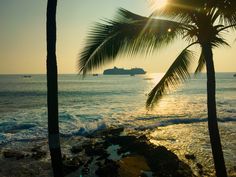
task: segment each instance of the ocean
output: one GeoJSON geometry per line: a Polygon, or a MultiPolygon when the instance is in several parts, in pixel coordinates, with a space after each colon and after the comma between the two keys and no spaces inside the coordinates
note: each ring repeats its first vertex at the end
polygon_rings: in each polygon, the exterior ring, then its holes
{"type": "MultiPolygon", "coordinates": [[[[123,126],[128,130],[147,132],[151,142],[158,145],[164,145],[179,155],[179,157],[184,159],[184,154],[189,153],[194,153],[202,164],[212,168],[212,160],[207,125],[206,84],[206,78],[205,74],[201,74],[197,77],[193,76],[185,83],[162,98],[162,99],[152,112],[145,109],[145,103],[147,95],[154,85],[159,81],[163,74],[145,74],[147,75],[125,76],[115,76],[101,75],[95,76],[89,75],[84,78],[78,75],[59,75],[59,114],[61,137],[67,137],[85,135],[95,130],[113,126],[123,126]]],[[[46,75],[31,75],[31,77],[25,77],[22,75],[0,75],[0,145],[4,145],[12,142],[24,142],[46,138],[47,134],[46,84],[46,75]]],[[[233,75],[235,73],[216,73],[216,80],[217,88],[216,93],[218,118],[225,158],[228,169],[235,171],[236,157],[236,79],[233,75]]]]}

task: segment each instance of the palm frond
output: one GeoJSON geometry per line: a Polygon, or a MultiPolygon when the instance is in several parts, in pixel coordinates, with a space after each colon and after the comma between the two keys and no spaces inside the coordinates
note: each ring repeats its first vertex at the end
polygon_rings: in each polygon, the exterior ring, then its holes
{"type": "Polygon", "coordinates": [[[205,10],[205,8],[206,0],[169,0],[167,4],[163,8],[157,9],[152,13],[152,15],[157,16],[161,16],[173,18],[178,19],[182,22],[188,23],[192,23],[194,22],[195,14],[199,14],[200,12],[205,10]]]}
{"type": "Polygon", "coordinates": [[[198,65],[194,73],[195,75],[199,73],[204,69],[206,62],[203,52],[201,51],[200,57],[198,61],[198,65]]]}
{"type": "Polygon", "coordinates": [[[212,42],[212,46],[214,47],[225,46],[230,47],[230,46],[226,41],[224,38],[219,35],[217,36],[216,36],[212,42]]]}
{"type": "MultiPolygon", "coordinates": [[[[218,12],[220,19],[221,23],[224,23],[224,25],[231,25],[236,24],[236,1],[234,0],[215,0],[215,1],[214,5],[218,8],[218,12]]],[[[234,29],[236,29],[236,26],[234,26],[234,29]]]]}
{"type": "Polygon", "coordinates": [[[189,68],[191,61],[193,57],[193,52],[187,49],[187,48],[196,43],[193,43],[183,50],[175,60],[163,77],[159,82],[151,91],[148,95],[148,98],[146,102],[146,108],[148,109],[152,109],[158,102],[162,97],[165,94],[172,88],[176,86],[180,83],[188,78],[189,78],[190,74],[189,73],[189,68]]]}
{"type": "MultiPolygon", "coordinates": [[[[165,16],[174,17],[182,20],[186,22],[193,23],[197,19],[196,16],[197,15],[201,14],[205,14],[209,16],[212,16],[212,20],[214,23],[218,17],[219,19],[221,24],[227,25],[231,25],[236,23],[236,1],[234,0],[169,0],[167,4],[164,8],[158,9],[156,9],[153,13],[154,16],[165,16]]],[[[234,28],[236,29],[235,25],[234,28]]]]}
{"type": "Polygon", "coordinates": [[[147,54],[151,52],[155,49],[157,49],[168,44],[178,36],[182,34],[183,29],[181,24],[177,22],[168,20],[148,18],[137,15],[124,9],[119,9],[118,13],[114,20],[106,20],[105,23],[97,23],[91,30],[87,38],[85,46],[79,56],[79,70],[85,74],[93,69],[97,68],[104,64],[114,60],[118,54],[127,54],[132,55],[138,53],[143,53],[147,54]]]}

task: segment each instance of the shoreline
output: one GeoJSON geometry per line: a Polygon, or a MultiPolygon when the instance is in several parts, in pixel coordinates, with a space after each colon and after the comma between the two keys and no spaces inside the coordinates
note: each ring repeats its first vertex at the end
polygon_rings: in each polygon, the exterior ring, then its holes
{"type": "MultiPolygon", "coordinates": [[[[194,176],[189,166],[178,159],[176,155],[162,146],[157,147],[148,142],[147,136],[130,133],[125,133],[123,128],[107,128],[109,129],[99,130],[86,137],[73,137],[69,139],[62,139],[61,144],[62,148],[64,169],[68,177],[79,176],[80,174],[84,176],[114,176],[114,171],[121,176],[133,176],[133,177],[141,175],[146,176],[159,173],[159,175],[164,173],[177,174],[181,174],[181,176],[194,176]]],[[[2,148],[0,164],[1,165],[0,176],[6,177],[23,176],[25,177],[30,176],[51,176],[52,174],[48,149],[46,140],[41,141],[31,143],[27,143],[25,147],[19,147],[19,149],[12,149],[8,147],[2,148]]]]}
{"type": "MultiPolygon", "coordinates": [[[[177,161],[184,165],[187,171],[191,171],[191,175],[200,176],[214,176],[214,171],[212,162],[208,160],[205,162],[211,164],[206,164],[201,161],[200,155],[191,148],[190,151],[184,151],[184,149],[177,150],[171,146],[173,139],[166,139],[158,135],[162,134],[165,135],[169,131],[174,129],[176,134],[184,134],[183,130],[190,125],[180,124],[178,125],[172,125],[164,127],[159,127],[154,130],[135,130],[125,129],[122,127],[113,127],[97,130],[85,136],[61,137],[61,146],[64,162],[68,167],[68,173],[76,170],[67,177],[75,177],[83,173],[83,168],[94,176],[99,168],[107,162],[112,163],[116,167],[120,160],[124,159],[125,163],[133,163],[133,161],[143,161],[142,166],[149,170],[150,168],[145,160],[146,158],[143,151],[134,150],[138,147],[132,145],[132,143],[143,147],[139,149],[156,149],[163,147],[164,151],[167,151],[177,157],[177,161]],[[161,142],[162,143],[157,143],[153,142],[153,136],[161,142]],[[115,156],[112,158],[107,158],[110,156],[115,156]],[[98,162],[102,160],[102,164],[98,162]],[[131,141],[131,147],[129,144],[131,141]],[[126,158],[127,155],[130,158],[126,158]]],[[[52,176],[47,138],[43,139],[27,142],[12,142],[1,146],[0,153],[1,153],[0,164],[4,170],[0,170],[0,176],[10,177],[19,176],[22,172],[26,176],[38,176],[36,172],[43,176],[52,176]],[[7,158],[4,157],[7,150],[7,158]]],[[[230,177],[236,176],[235,166],[231,163],[231,168],[227,168],[230,177]]],[[[196,123],[195,126],[198,129],[206,123],[196,123]]],[[[173,143],[176,144],[183,148],[180,141],[173,143]]],[[[151,177],[150,173],[156,169],[155,168],[147,172],[151,177]]],[[[187,132],[192,132],[188,130],[184,130],[187,132]]],[[[201,137],[195,137],[196,140],[201,137]]],[[[196,149],[200,149],[197,145],[196,149]]],[[[87,174],[82,175],[86,177],[87,174]]],[[[87,176],[87,177],[91,176],[91,174],[87,176]]],[[[185,172],[183,172],[182,177],[185,172]]]]}
{"type": "MultiPolygon", "coordinates": [[[[183,164],[183,166],[181,177],[185,174],[199,176],[214,176],[214,166],[210,170],[205,163],[202,163],[200,155],[191,148],[190,151],[185,151],[177,137],[174,144],[182,148],[178,150],[170,146],[173,140],[164,138],[158,135],[162,134],[164,135],[173,129],[178,134],[184,134],[183,129],[187,132],[192,132],[184,129],[190,125],[180,124],[178,126],[172,125],[165,127],[160,127],[155,130],[136,130],[124,129],[124,127],[113,127],[97,130],[85,136],[61,137],[61,146],[63,158],[67,173],[72,173],[67,177],[75,177],[79,174],[83,174],[83,177],[97,176],[97,170],[106,168],[106,166],[112,162],[113,166],[108,168],[115,168],[116,170],[122,167],[123,168],[120,162],[123,158],[124,164],[128,163],[128,166],[135,162],[140,161],[142,162],[142,167],[150,171],[145,171],[147,176],[152,176],[151,174],[156,171],[155,167],[149,168],[153,160],[156,167],[158,161],[161,150],[175,158],[170,161],[178,161],[178,164],[183,164]],[[150,150],[151,148],[150,154],[157,154],[156,158],[149,160],[148,163],[146,159],[150,158],[146,151],[150,150]],[[153,137],[154,137],[162,143],[155,143],[153,137]],[[155,152],[155,149],[159,149],[159,152],[155,152]],[[136,147],[141,147],[138,151],[136,147]]],[[[47,139],[41,139],[29,142],[12,142],[1,146],[0,154],[1,152],[0,165],[3,170],[0,170],[0,176],[7,177],[18,177],[22,172],[23,176],[28,176],[32,177],[37,176],[37,171],[42,177],[52,176],[47,139]]],[[[231,163],[231,168],[228,168],[228,172],[230,177],[236,176],[235,166],[231,163]]],[[[195,126],[200,132],[204,123],[196,123],[195,126]]],[[[200,144],[194,148],[201,150],[201,144],[200,144]]],[[[132,171],[137,171],[143,170],[140,166],[138,170],[133,169],[132,171]]],[[[194,139],[198,141],[200,137],[194,139]]],[[[164,157],[166,161],[169,158],[164,157]]],[[[162,171],[171,171],[166,169],[162,171]]],[[[137,164],[133,164],[133,166],[137,166],[137,164]]],[[[169,132],[173,135],[173,132],[169,132]]]]}
{"type": "MultiPolygon", "coordinates": [[[[192,171],[190,166],[178,158],[178,156],[163,146],[156,146],[150,142],[143,132],[125,132],[124,128],[120,127],[118,128],[109,128],[102,130],[98,130],[85,137],[80,136],[68,138],[61,138],[61,145],[63,157],[63,161],[67,175],[67,177],[74,177],[81,174],[85,177],[94,176],[113,176],[115,171],[122,177],[130,176],[133,177],[142,175],[151,176],[186,176],[186,177],[195,176],[199,174],[205,175],[201,164],[198,165],[199,169],[197,173],[192,171]]],[[[2,148],[0,164],[2,168],[0,171],[0,176],[7,177],[25,177],[44,176],[52,176],[47,140],[46,139],[33,142],[25,143],[25,146],[14,148],[15,144],[7,145],[2,148]]],[[[192,154],[187,154],[186,158],[193,159],[196,157],[192,154]]]]}

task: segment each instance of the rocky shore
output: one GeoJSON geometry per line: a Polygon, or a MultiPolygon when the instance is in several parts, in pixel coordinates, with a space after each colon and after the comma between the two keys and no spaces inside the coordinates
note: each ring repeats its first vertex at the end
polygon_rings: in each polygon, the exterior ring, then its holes
{"type": "MultiPolygon", "coordinates": [[[[189,165],[180,160],[174,153],[162,146],[156,146],[150,143],[145,135],[129,132],[130,133],[124,132],[124,128],[107,128],[109,129],[100,130],[87,135],[86,137],[75,137],[62,139],[61,142],[63,157],[64,170],[68,177],[121,177],[174,177],[188,177],[195,176],[189,165]]],[[[0,177],[31,177],[38,176],[45,177],[52,176],[52,172],[50,164],[50,160],[48,148],[46,139],[34,142],[24,143],[20,146],[15,144],[7,145],[1,147],[0,170],[0,177]]],[[[195,157],[193,154],[186,154],[186,158],[193,161],[195,157]]],[[[202,167],[199,163],[199,170],[198,174],[203,174],[202,167]]]]}

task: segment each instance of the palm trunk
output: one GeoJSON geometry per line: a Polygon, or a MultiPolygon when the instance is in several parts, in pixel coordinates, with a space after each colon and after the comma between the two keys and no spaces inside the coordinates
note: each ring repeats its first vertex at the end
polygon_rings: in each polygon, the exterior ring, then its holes
{"type": "Polygon", "coordinates": [[[224,159],[221,143],[218,126],[217,120],[216,107],[215,91],[216,87],[215,80],[215,73],[213,59],[212,47],[211,44],[203,44],[202,47],[203,52],[206,60],[207,80],[207,98],[208,118],[208,128],[209,132],[212,151],[215,168],[217,177],[227,177],[227,174],[224,159]]]}
{"type": "Polygon", "coordinates": [[[57,73],[56,50],[56,12],[57,0],[48,0],[47,9],[47,96],[48,118],[48,140],[49,146],[54,177],[61,177],[63,176],[62,161],[60,145],[59,133],[58,116],[58,92],[57,73]]]}

